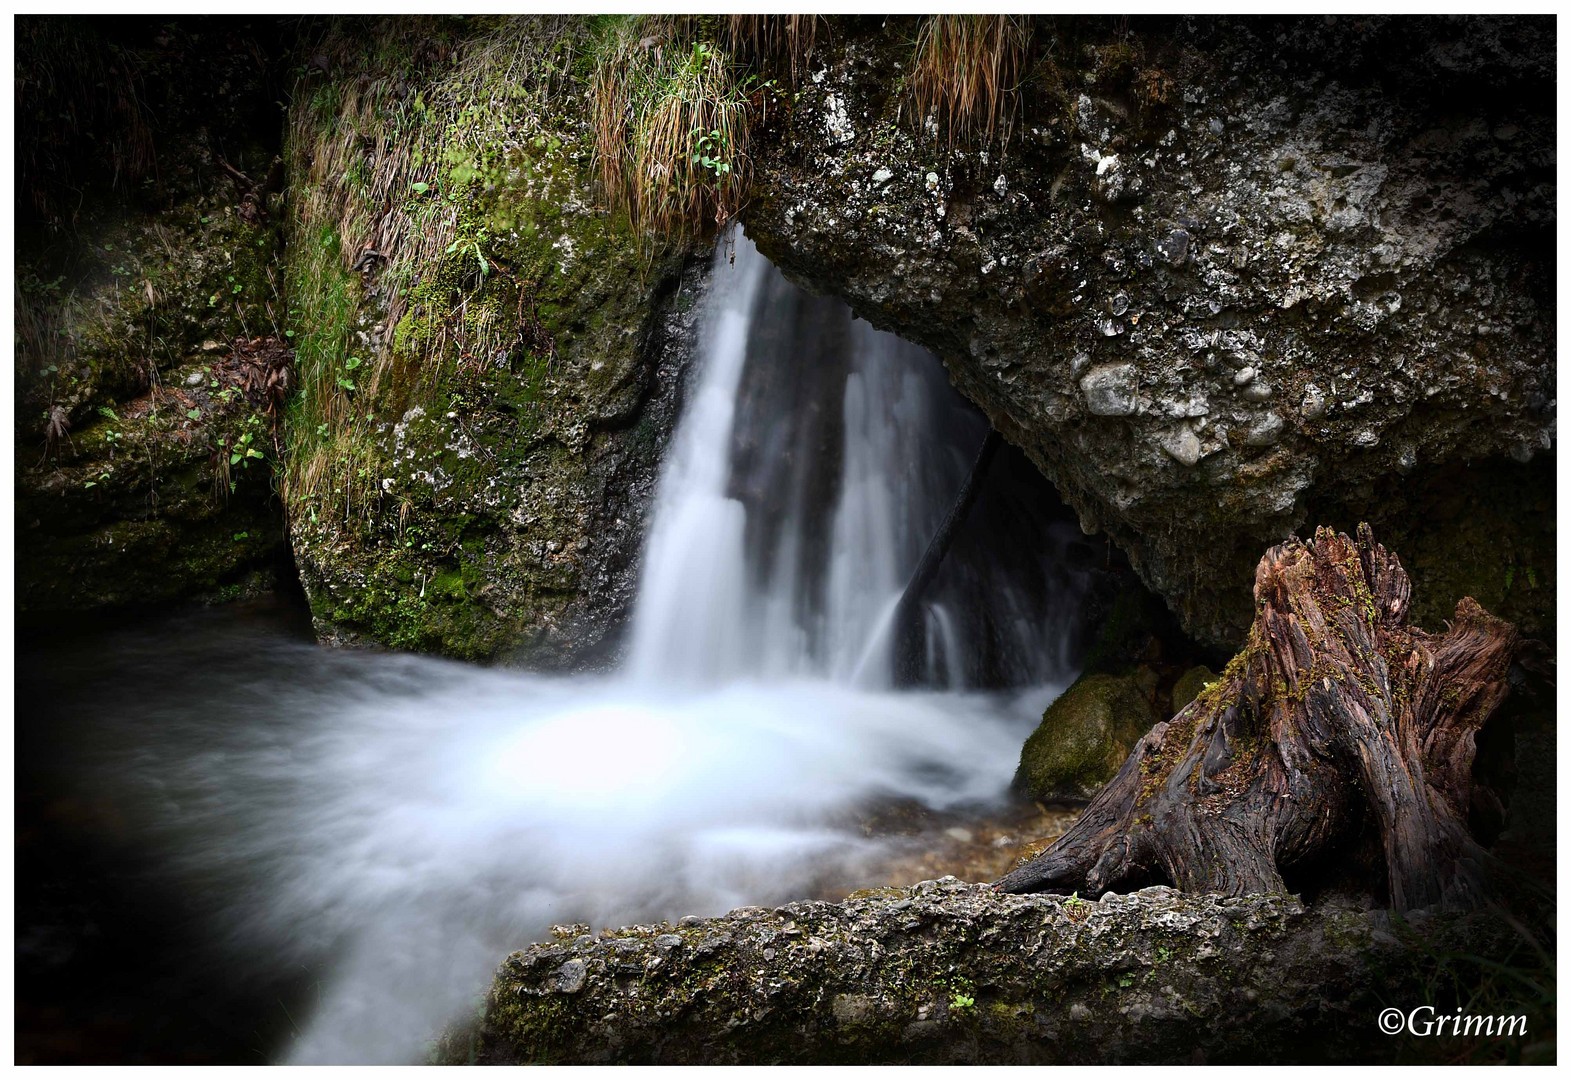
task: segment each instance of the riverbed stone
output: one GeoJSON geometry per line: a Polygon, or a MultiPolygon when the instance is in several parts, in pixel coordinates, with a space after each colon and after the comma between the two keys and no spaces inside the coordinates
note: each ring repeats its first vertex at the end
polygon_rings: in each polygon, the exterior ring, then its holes
{"type": "Polygon", "coordinates": [[[1154,688],[1154,673],[1144,667],[1126,675],[1099,673],[1082,676],[1048,707],[1041,722],[1023,746],[1015,781],[1016,788],[1043,802],[1089,800],[1117,772],[1137,742],[1156,721],[1149,702],[1149,690],[1154,688]]]}

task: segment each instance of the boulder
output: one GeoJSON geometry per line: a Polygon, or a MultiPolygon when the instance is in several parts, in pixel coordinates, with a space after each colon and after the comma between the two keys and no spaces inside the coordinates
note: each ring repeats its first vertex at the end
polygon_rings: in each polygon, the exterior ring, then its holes
{"type": "Polygon", "coordinates": [[[633,231],[626,214],[610,212],[594,181],[591,100],[574,82],[564,91],[554,73],[564,54],[591,65],[597,40],[588,19],[524,18],[426,27],[429,50],[407,49],[401,21],[339,21],[330,27],[294,94],[288,161],[300,241],[289,248],[287,276],[298,285],[294,326],[309,364],[290,414],[290,538],[321,639],[551,669],[603,666],[615,661],[663,450],[677,414],[712,249],[697,242],[654,240],[633,231]],[[420,151],[384,153],[395,138],[420,151]],[[343,180],[361,174],[374,178],[370,188],[343,180]]]}
{"type": "Polygon", "coordinates": [[[1089,800],[1115,775],[1135,745],[1156,721],[1147,695],[1155,688],[1154,673],[1147,667],[1125,675],[1102,673],[1083,675],[1048,707],[1040,724],[1024,744],[1015,780],[1016,788],[1043,802],[1089,800]]]}
{"type": "Polygon", "coordinates": [[[1187,670],[1177,679],[1172,690],[1171,701],[1171,713],[1175,715],[1196,698],[1208,684],[1216,681],[1218,675],[1205,665],[1198,665],[1187,670]]]}
{"type": "Polygon", "coordinates": [[[193,596],[220,599],[269,586],[283,548],[282,507],[272,488],[282,396],[288,389],[292,355],[278,328],[285,318],[276,264],[284,239],[277,116],[268,82],[268,48],[254,24],[42,17],[17,24],[18,166],[14,349],[17,615],[24,623],[68,621],[80,613],[163,604],[193,596]]]}
{"type": "MultiPolygon", "coordinates": [[[[1527,497],[1554,442],[1554,178],[1553,39],[1549,22],[1505,17],[1232,20],[1212,17],[1136,20],[1037,16],[1028,64],[1007,141],[972,143],[912,123],[909,96],[898,92],[920,26],[914,19],[838,20],[819,39],[793,107],[757,146],[756,195],[743,214],[750,237],[796,281],[847,300],[860,317],[937,352],[958,388],[1053,481],[1090,529],[1104,529],[1200,643],[1225,653],[1237,648],[1253,614],[1247,585],[1258,551],[1305,527],[1369,523],[1391,536],[1449,497],[1464,462],[1462,499],[1487,507],[1479,528],[1510,549],[1523,626],[1553,620],[1551,590],[1516,583],[1548,580],[1537,538],[1553,535],[1553,516],[1527,497]],[[855,121],[840,137],[824,135],[831,108],[855,121]]],[[[1455,552],[1415,569],[1415,584],[1444,616],[1465,593],[1453,566],[1504,589],[1507,567],[1475,553],[1471,539],[1439,530],[1429,544],[1455,552]]]]}

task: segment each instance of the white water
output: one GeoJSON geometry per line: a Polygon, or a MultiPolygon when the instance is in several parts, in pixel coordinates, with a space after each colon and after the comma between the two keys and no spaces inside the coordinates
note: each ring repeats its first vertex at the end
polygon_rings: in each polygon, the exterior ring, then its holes
{"type": "MultiPolygon", "coordinates": [[[[114,793],[183,889],[200,891],[236,964],[305,965],[323,973],[317,1003],[281,1057],[292,1062],[418,1061],[435,1030],[473,1006],[500,958],[560,921],[610,925],[782,901],[871,866],[880,850],[847,825],[848,812],[875,799],[908,798],[939,809],[1002,799],[1024,737],[1058,687],[1048,682],[1015,693],[889,692],[878,630],[968,463],[968,450],[936,445],[934,378],[911,370],[915,350],[858,323],[845,391],[843,457],[823,591],[805,610],[792,570],[802,532],[791,518],[770,572],[760,577],[747,552],[747,507],[727,492],[737,401],[762,284],[774,270],[741,238],[734,263],[717,260],[701,363],[664,469],[623,676],[551,679],[408,656],[330,653],[291,643],[202,641],[188,657],[149,641],[126,646],[130,671],[138,647],[192,672],[175,697],[138,696],[121,703],[89,774],[114,793]]],[[[928,656],[956,683],[966,645],[961,615],[948,602],[929,610],[928,656]]],[[[1065,628],[1024,625],[1022,642],[1062,636],[1065,628]]]]}

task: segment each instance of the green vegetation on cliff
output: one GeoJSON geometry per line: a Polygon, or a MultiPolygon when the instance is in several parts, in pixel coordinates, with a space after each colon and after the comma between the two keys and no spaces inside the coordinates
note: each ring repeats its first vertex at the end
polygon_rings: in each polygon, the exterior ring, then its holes
{"type": "Polygon", "coordinates": [[[592,581],[608,560],[625,564],[642,508],[625,490],[652,477],[661,432],[644,430],[665,319],[688,304],[678,284],[692,250],[684,244],[645,243],[625,214],[602,207],[596,189],[587,79],[604,27],[576,18],[361,20],[335,24],[312,50],[297,90],[287,147],[294,206],[288,267],[290,322],[300,353],[300,389],[291,406],[286,494],[296,554],[322,633],[484,660],[527,649],[538,664],[568,663],[607,633],[606,619],[585,616],[592,581]]]}

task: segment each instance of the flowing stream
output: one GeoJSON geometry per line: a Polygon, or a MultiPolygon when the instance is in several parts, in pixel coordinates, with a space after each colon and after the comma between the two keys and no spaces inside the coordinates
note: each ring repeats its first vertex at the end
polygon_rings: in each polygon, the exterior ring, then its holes
{"type": "MultiPolygon", "coordinates": [[[[323,650],[264,621],[205,611],[101,635],[92,648],[23,677],[24,697],[52,719],[20,756],[59,776],[47,806],[137,858],[121,878],[135,902],[180,912],[170,945],[286,1008],[286,1037],[258,1051],[291,1062],[417,1062],[442,1024],[474,1008],[500,958],[563,922],[607,926],[779,902],[845,882],[874,881],[893,847],[857,824],[866,807],[899,803],[980,813],[1003,804],[1022,741],[1068,677],[1078,584],[1056,558],[1064,527],[1043,506],[1045,483],[1005,467],[989,484],[926,599],[926,683],[916,690],[891,690],[888,614],[964,478],[987,425],[950,389],[937,359],[791,286],[741,235],[715,259],[699,358],[661,478],[622,670],[611,676],[544,677],[413,656],[323,650]],[[288,983],[295,1007],[268,988],[288,983]]],[[[19,928],[19,952],[33,959],[73,943],[47,925],[19,928]]]]}

